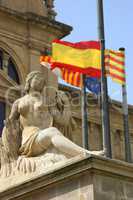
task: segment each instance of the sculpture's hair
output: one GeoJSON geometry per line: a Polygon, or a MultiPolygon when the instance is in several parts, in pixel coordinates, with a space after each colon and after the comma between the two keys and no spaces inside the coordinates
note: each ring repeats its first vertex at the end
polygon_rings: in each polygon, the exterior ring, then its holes
{"type": "Polygon", "coordinates": [[[29,93],[30,88],[30,84],[33,78],[37,75],[41,75],[42,77],[42,72],[38,71],[32,71],[34,72],[30,72],[27,76],[24,90],[25,90],[26,93],[29,93]]]}

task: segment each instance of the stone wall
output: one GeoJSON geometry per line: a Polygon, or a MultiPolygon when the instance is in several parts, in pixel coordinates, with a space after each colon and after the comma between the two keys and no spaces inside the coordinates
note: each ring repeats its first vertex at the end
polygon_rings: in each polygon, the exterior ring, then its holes
{"type": "Polygon", "coordinates": [[[114,160],[110,160],[105,158],[93,156],[87,156],[84,158],[77,158],[73,159],[68,163],[64,163],[64,165],[53,169],[49,169],[49,172],[45,173],[38,177],[35,177],[26,182],[26,180],[23,184],[19,184],[0,193],[0,199],[3,200],[48,200],[80,200],[133,200],[133,189],[132,191],[133,183],[133,166],[124,162],[114,160]]]}
{"type": "MultiPolygon", "coordinates": [[[[111,135],[112,154],[112,158],[120,160],[125,160],[125,147],[124,138],[123,123],[122,106],[120,102],[110,100],[110,115],[111,135]]],[[[94,97],[93,95],[89,94],[88,97],[88,124],[89,128],[88,132],[89,136],[88,140],[90,150],[102,150],[102,133],[101,118],[100,105],[99,100],[94,97]]],[[[76,121],[77,125],[77,127],[74,132],[73,130],[72,137],[74,142],[82,146],[82,131],[81,110],[81,96],[80,91],[73,88],[71,88],[67,86],[59,85],[59,88],[65,92],[69,97],[72,104],[72,110],[73,116],[76,121]]],[[[129,129],[130,133],[131,149],[133,149],[133,122],[132,124],[133,118],[133,106],[129,106],[129,129]]]]}

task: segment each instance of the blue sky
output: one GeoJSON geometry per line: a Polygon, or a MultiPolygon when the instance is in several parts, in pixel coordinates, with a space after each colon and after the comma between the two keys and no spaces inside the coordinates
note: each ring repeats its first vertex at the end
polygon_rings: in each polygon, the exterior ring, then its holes
{"type": "MultiPolygon", "coordinates": [[[[127,81],[128,103],[133,105],[133,68],[132,64],[133,52],[133,1],[131,0],[104,0],[104,10],[105,30],[106,48],[117,50],[121,47],[126,47],[126,65],[127,81]]],[[[98,40],[97,21],[97,0],[79,0],[75,1],[71,0],[55,0],[55,9],[58,14],[56,18],[57,20],[70,25],[73,27],[72,33],[68,36],[63,39],[65,40],[75,42],[83,40],[98,40]]],[[[108,82],[109,94],[113,99],[121,100],[121,88],[118,84],[114,84],[110,79],[108,82]]]]}

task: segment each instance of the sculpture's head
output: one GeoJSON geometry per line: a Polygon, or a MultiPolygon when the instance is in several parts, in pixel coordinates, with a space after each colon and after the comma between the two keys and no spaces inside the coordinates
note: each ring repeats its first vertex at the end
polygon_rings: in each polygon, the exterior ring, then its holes
{"type": "Polygon", "coordinates": [[[34,71],[30,73],[27,75],[26,81],[25,88],[26,93],[29,93],[30,90],[35,91],[41,92],[46,84],[46,83],[43,73],[39,71],[34,71]]]}

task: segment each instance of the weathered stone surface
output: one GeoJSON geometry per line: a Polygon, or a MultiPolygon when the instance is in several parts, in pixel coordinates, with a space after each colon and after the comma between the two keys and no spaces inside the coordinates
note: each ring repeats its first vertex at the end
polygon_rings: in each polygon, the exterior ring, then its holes
{"type": "Polygon", "coordinates": [[[77,158],[73,159],[67,163],[67,161],[64,166],[60,166],[33,179],[20,185],[19,184],[4,191],[0,193],[0,199],[3,200],[37,200],[35,199],[42,200],[62,200],[66,199],[73,200],[133,200],[132,192],[133,182],[133,166],[130,164],[121,161],[111,160],[102,157],[92,156],[91,157],[81,158],[77,158]]]}
{"type": "Polygon", "coordinates": [[[22,0],[24,1],[18,0],[1,0],[0,3],[0,5],[9,9],[15,10],[22,13],[31,12],[35,13],[39,15],[46,16],[47,14],[47,12],[45,4],[44,5],[43,0],[35,0],[37,1],[31,0],[22,0]]]}
{"type": "MultiPolygon", "coordinates": [[[[44,75],[39,71],[34,71],[29,73],[26,79],[25,87],[25,94],[23,97],[19,98],[13,103],[11,111],[9,115],[5,121],[5,125],[2,132],[2,137],[0,140],[0,183],[4,182],[6,186],[16,184],[14,181],[16,177],[23,180],[26,180],[23,174],[28,176],[33,177],[35,172],[38,174],[42,173],[48,168],[61,161],[65,161],[73,157],[78,156],[83,156],[87,153],[92,153],[79,146],[75,144],[65,136],[71,132],[71,124],[73,119],[72,117],[70,105],[68,97],[64,93],[60,91],[56,91],[54,101],[49,101],[52,95],[47,96],[46,89],[46,83],[44,75]],[[62,127],[66,128],[65,132],[62,132],[62,127]],[[2,180],[1,177],[5,177],[2,180]],[[7,176],[9,179],[7,180],[7,176]]],[[[97,155],[104,152],[98,151],[94,153],[97,155]]]]}
{"type": "MultiPolygon", "coordinates": [[[[111,128],[111,137],[112,155],[113,159],[123,160],[124,162],[125,158],[125,153],[123,123],[122,111],[122,107],[121,103],[113,100],[111,100],[110,105],[110,112],[111,118],[110,122],[111,128]]],[[[88,121],[89,129],[88,134],[89,132],[89,148],[92,150],[98,150],[102,149],[102,135],[101,116],[100,105],[97,98],[96,100],[93,95],[89,94],[88,95],[88,121]]],[[[81,115],[81,96],[80,90],[63,85],[59,84],[59,89],[64,91],[68,93],[72,99],[71,101],[72,103],[72,109],[73,115],[78,125],[77,124],[77,128],[72,134],[72,138],[74,142],[80,145],[82,145],[82,136],[81,115]]],[[[133,129],[132,125],[133,117],[133,106],[129,105],[129,130],[131,145],[131,151],[133,151],[133,129]]],[[[133,156],[132,154],[132,158],[133,160],[133,156]]]]}
{"type": "MultiPolygon", "coordinates": [[[[27,74],[28,73],[33,70],[41,70],[40,61],[40,52],[46,47],[51,47],[51,41],[56,38],[61,38],[66,35],[70,33],[73,28],[62,23],[58,22],[54,20],[50,20],[47,16],[41,16],[40,12],[45,12],[42,5],[42,0],[39,2],[33,0],[33,4],[31,2],[29,7],[25,0],[24,2],[15,0],[10,0],[8,1],[1,1],[0,4],[0,48],[4,49],[13,58],[15,62],[18,67],[18,72],[20,75],[21,83],[23,83],[27,74]],[[39,11],[35,13],[34,10],[39,11]],[[35,9],[31,8],[34,7],[35,9]]],[[[53,80],[55,79],[53,76],[53,80]]],[[[26,1],[32,1],[28,0],[26,1]]]]}
{"type": "MultiPolygon", "coordinates": [[[[50,20],[45,16],[40,16],[40,14],[35,12],[31,13],[31,8],[37,4],[37,8],[36,11],[42,12],[42,8],[38,8],[43,4],[40,4],[41,0],[36,1],[32,0],[31,1],[34,1],[34,5],[30,4],[30,8],[26,6],[25,2],[30,0],[19,1],[17,0],[2,0],[0,6],[0,48],[4,49],[12,57],[16,64],[18,72],[20,76],[20,83],[23,84],[28,73],[33,70],[39,70],[43,73],[46,78],[47,85],[57,88],[58,86],[57,80],[56,76],[52,73],[48,72],[48,70],[41,67],[39,59],[40,55],[40,51],[45,47],[51,47],[51,41],[56,38],[61,38],[65,36],[71,32],[72,27],[66,25],[55,20],[50,20]]],[[[121,104],[117,102],[110,103],[111,127],[111,136],[112,150],[113,158],[123,160],[125,159],[124,144],[123,122],[121,104]]],[[[101,120],[100,107],[97,101],[92,95],[88,105],[89,116],[88,119],[90,125],[89,132],[89,136],[90,150],[102,150],[102,141],[101,120]]],[[[81,106],[80,104],[77,106],[72,106],[73,115],[78,125],[76,130],[72,133],[71,137],[76,144],[82,145],[81,122],[81,106]]],[[[133,150],[133,111],[133,107],[129,105],[129,124],[131,139],[131,147],[133,150]]],[[[8,89],[9,88],[0,82],[0,97],[2,101],[5,97],[5,94],[8,89]]],[[[68,87],[60,86],[60,89],[72,93],[72,89],[68,87]]],[[[47,92],[53,94],[52,90],[47,92]]],[[[74,93],[78,92],[74,88],[74,93]]],[[[81,99],[79,96],[79,100],[81,99]]],[[[15,97],[12,98],[15,99],[15,97]]],[[[87,98],[90,99],[90,97],[87,98]]]]}

